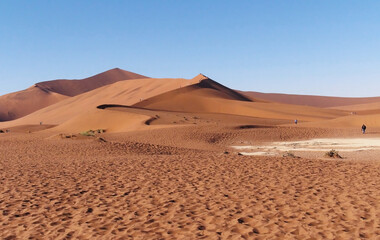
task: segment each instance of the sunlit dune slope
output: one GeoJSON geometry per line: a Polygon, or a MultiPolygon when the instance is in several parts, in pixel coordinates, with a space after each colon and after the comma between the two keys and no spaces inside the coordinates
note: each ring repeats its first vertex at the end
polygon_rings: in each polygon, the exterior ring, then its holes
{"type": "Polygon", "coordinates": [[[115,68],[88,78],[80,80],[56,80],[37,83],[28,89],[0,96],[0,121],[10,121],[27,115],[38,110],[58,102],[69,97],[77,95],[107,85],[123,80],[145,78],[147,77],[141,75],[115,68]]]}
{"type": "Polygon", "coordinates": [[[111,110],[92,109],[92,110],[77,116],[54,128],[50,129],[50,131],[54,131],[76,133],[92,129],[92,130],[101,129],[105,130],[108,132],[124,132],[128,131],[145,129],[147,128],[146,121],[151,118],[150,116],[128,112],[115,111],[111,110]]]}
{"type": "Polygon", "coordinates": [[[248,98],[235,91],[221,85],[209,79],[206,79],[197,84],[168,92],[135,104],[134,106],[151,109],[187,112],[212,113],[221,113],[264,118],[281,119],[296,119],[307,121],[314,121],[324,119],[329,119],[347,115],[347,112],[336,110],[326,109],[304,106],[291,105],[275,103],[268,103],[248,98]]]}
{"type": "Polygon", "coordinates": [[[31,124],[35,124],[40,122],[57,125],[69,120],[83,113],[91,110],[102,104],[109,104],[132,105],[147,98],[149,98],[165,92],[193,84],[194,82],[198,82],[198,79],[193,80],[181,79],[167,79],[169,78],[159,79],[147,78],[145,79],[140,79],[116,82],[116,83],[109,85],[66,99],[55,104],[39,110],[27,116],[13,121],[0,123],[0,127],[4,127],[31,124]]]}
{"type": "Polygon", "coordinates": [[[363,104],[375,102],[380,102],[380,97],[357,98],[339,97],[320,96],[308,95],[283,94],[271,93],[265,93],[249,91],[238,91],[247,96],[268,101],[281,103],[299,105],[304,105],[324,108],[333,107],[344,106],[358,104],[363,104]]]}

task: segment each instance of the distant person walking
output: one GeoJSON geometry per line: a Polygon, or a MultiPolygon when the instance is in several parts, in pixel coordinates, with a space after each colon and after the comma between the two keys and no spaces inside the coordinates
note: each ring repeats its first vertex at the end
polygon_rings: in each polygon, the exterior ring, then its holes
{"type": "Polygon", "coordinates": [[[366,128],[367,128],[365,124],[363,124],[361,130],[362,128],[362,133],[365,134],[366,128]]]}
{"type": "Polygon", "coordinates": [[[296,120],[295,118],[294,123],[297,124],[298,122],[297,118],[296,120]]]}

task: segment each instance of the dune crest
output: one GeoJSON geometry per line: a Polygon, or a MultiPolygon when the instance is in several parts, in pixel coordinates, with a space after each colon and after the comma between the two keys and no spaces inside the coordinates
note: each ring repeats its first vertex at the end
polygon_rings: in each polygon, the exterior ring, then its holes
{"type": "Polygon", "coordinates": [[[68,80],[62,79],[50,81],[41,82],[36,84],[37,87],[68,96],[75,96],[95,89],[100,87],[124,80],[134,79],[149,78],[142,75],[127,71],[117,68],[115,68],[84,79],[76,80],[68,80]]]}
{"type": "Polygon", "coordinates": [[[199,82],[203,80],[209,79],[209,78],[201,73],[199,74],[192,79],[194,82],[199,82]]]}

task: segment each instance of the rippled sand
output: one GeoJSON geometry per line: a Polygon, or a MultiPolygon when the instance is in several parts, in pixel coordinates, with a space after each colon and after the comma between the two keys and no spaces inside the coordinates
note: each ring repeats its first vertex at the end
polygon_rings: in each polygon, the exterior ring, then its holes
{"type": "Polygon", "coordinates": [[[77,140],[49,138],[41,134],[29,134],[0,137],[0,237],[7,239],[241,239],[376,239],[380,234],[380,161],[332,160],[322,160],[305,158],[259,157],[240,156],[235,152],[224,152],[233,143],[272,138],[277,141],[285,135],[291,138],[300,132],[318,137],[317,130],[294,131],[288,128],[272,129],[222,130],[218,128],[208,127],[203,129],[183,128],[124,134],[103,135],[104,141],[94,138],[77,140]]]}

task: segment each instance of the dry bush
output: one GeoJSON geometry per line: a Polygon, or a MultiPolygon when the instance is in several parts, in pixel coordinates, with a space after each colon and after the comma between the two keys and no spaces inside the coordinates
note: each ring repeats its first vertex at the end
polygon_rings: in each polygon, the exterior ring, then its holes
{"type": "Polygon", "coordinates": [[[103,129],[99,129],[95,130],[90,130],[83,132],[80,133],[80,135],[85,136],[95,136],[96,134],[100,134],[105,132],[105,130],[103,129]]]}
{"type": "Polygon", "coordinates": [[[341,160],[342,156],[339,154],[339,152],[333,149],[325,153],[326,158],[327,157],[334,158],[340,158],[341,160]]]}
{"type": "Polygon", "coordinates": [[[287,152],[283,154],[283,157],[296,158],[301,158],[297,156],[293,153],[291,152],[290,152],[287,152]]]}

